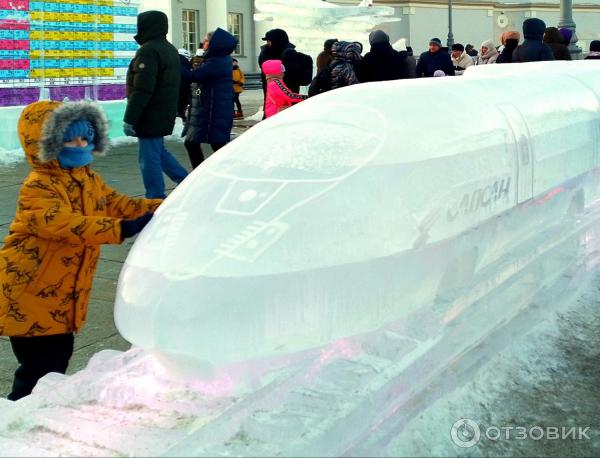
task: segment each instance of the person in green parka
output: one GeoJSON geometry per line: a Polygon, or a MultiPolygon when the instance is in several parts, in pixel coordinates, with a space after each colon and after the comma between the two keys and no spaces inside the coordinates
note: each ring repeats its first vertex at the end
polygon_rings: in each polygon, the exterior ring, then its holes
{"type": "Polygon", "coordinates": [[[168,17],[161,11],[147,11],[138,15],[136,40],[140,46],[129,66],[126,79],[128,103],[124,117],[123,131],[126,135],[138,137],[139,151],[139,162],[147,198],[165,198],[165,188],[162,172],[178,184],[187,176],[187,171],[165,147],[163,137],[172,134],[176,118],[181,77],[180,72],[180,61],[178,51],[166,38],[168,30],[168,17]]]}

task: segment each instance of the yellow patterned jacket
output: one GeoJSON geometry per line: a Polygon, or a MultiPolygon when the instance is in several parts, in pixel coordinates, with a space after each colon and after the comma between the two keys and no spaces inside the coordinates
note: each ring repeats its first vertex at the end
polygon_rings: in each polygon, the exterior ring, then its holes
{"type": "Polygon", "coordinates": [[[39,336],[75,332],[79,331],[85,322],[88,302],[101,244],[121,244],[120,220],[134,218],[156,209],[161,201],[129,198],[114,191],[89,167],[62,169],[56,160],[62,147],[64,135],[72,121],[85,118],[96,128],[95,153],[103,153],[108,148],[107,121],[98,107],[90,102],[68,102],[40,101],[27,106],[21,114],[18,124],[18,134],[27,158],[33,169],[26,179],[20,191],[17,212],[0,254],[0,335],[13,336],[39,336]]]}

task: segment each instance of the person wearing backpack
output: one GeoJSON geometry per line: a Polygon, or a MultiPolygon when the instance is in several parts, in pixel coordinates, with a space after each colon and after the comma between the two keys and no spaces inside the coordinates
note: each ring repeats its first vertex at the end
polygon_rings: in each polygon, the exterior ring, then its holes
{"type": "MultiPolygon", "coordinates": [[[[290,43],[288,35],[283,29],[273,29],[268,31],[262,39],[265,43],[262,47],[258,59],[259,68],[261,68],[261,75],[263,91],[266,95],[266,78],[264,73],[262,73],[262,64],[268,60],[280,60],[284,61],[284,51],[296,49],[294,44],[290,43]]],[[[300,85],[295,71],[297,71],[297,64],[291,60],[296,56],[292,53],[287,52],[284,66],[289,69],[284,78],[284,84],[294,92],[298,92],[300,85]]]]}
{"type": "MultiPolygon", "coordinates": [[[[268,60],[281,60],[286,70],[283,81],[288,88],[293,92],[298,93],[301,85],[310,85],[312,78],[312,71],[313,67],[312,58],[308,55],[297,52],[294,45],[290,42],[287,32],[281,29],[273,29],[268,31],[262,39],[266,44],[262,46],[258,59],[258,64],[261,69],[264,62],[268,60]]],[[[264,97],[266,98],[267,82],[264,72],[260,71],[264,97]]]]}

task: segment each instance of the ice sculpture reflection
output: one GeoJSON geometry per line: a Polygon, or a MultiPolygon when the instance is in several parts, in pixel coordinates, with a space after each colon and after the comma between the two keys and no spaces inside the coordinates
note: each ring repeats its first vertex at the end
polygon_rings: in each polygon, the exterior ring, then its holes
{"type": "MultiPolygon", "coordinates": [[[[340,338],[366,333],[402,320],[418,323],[426,337],[436,338],[469,305],[509,279],[533,257],[558,244],[575,225],[562,219],[582,210],[598,197],[600,149],[600,65],[582,61],[497,66],[499,75],[488,69],[463,78],[429,79],[358,85],[320,95],[257,125],[208,160],[174,191],[136,242],[120,275],[115,319],[122,335],[133,343],[186,364],[224,366],[232,363],[282,355],[320,346],[340,338]],[[524,244],[535,247],[516,262],[506,262],[524,244]]],[[[512,313],[509,306],[486,315],[485,326],[494,326],[512,313]]]]}
{"type": "Polygon", "coordinates": [[[336,38],[347,41],[360,41],[365,47],[368,43],[368,34],[374,27],[384,23],[401,21],[399,17],[394,17],[395,13],[393,7],[372,6],[372,2],[366,1],[356,1],[356,6],[342,6],[320,0],[255,0],[256,13],[254,17],[257,22],[267,29],[274,28],[280,28],[286,30],[291,40],[302,52],[310,54],[314,58],[322,51],[324,40],[331,38],[336,38]]]}

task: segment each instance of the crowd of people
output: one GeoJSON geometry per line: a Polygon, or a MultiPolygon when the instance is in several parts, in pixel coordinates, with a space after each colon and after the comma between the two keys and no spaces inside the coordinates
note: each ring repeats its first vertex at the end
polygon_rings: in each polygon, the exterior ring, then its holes
{"type": "MultiPolygon", "coordinates": [[[[239,96],[244,86],[244,75],[232,55],[237,45],[236,37],[219,28],[205,37],[194,57],[184,50],[179,52],[167,39],[168,17],[160,11],[147,11],[138,16],[136,40],[140,46],[128,69],[127,80],[128,100],[123,126],[124,133],[138,138],[140,168],[146,190],[145,198],[130,198],[112,190],[90,166],[96,154],[104,153],[109,144],[107,119],[97,106],[89,102],[38,101],[24,108],[18,123],[19,138],[32,169],[22,187],[15,217],[0,254],[3,263],[0,272],[3,293],[0,297],[0,335],[8,336],[18,363],[9,399],[16,400],[28,395],[41,377],[50,372],[65,372],[73,352],[73,336],[85,323],[90,292],[101,245],[120,243],[143,229],[165,197],[163,173],[176,183],[182,182],[189,173],[165,147],[164,136],[172,134],[177,115],[184,120],[185,146],[194,169],[205,159],[201,144],[210,144],[214,152],[229,142],[234,117],[243,117],[239,96]]],[[[309,96],[359,83],[415,78],[461,75],[469,66],[571,58],[567,46],[572,40],[572,31],[547,27],[540,19],[525,20],[523,43],[518,32],[505,32],[499,48],[489,39],[478,50],[457,43],[447,50],[438,38],[430,39],[429,49],[416,60],[411,48],[399,43],[391,44],[389,36],[382,30],[373,31],[369,37],[370,50],[363,55],[362,43],[333,39],[325,40],[323,51],[316,58],[317,72],[313,79],[313,58],[295,49],[285,31],[276,28],[266,33],[258,61],[262,72],[266,118],[308,98],[300,93],[300,86],[310,86],[309,96]]],[[[600,41],[592,41],[587,59],[600,59],[600,41]]]]}
{"type": "MultiPolygon", "coordinates": [[[[179,50],[179,57],[171,44],[166,41],[167,18],[157,12],[140,13],[136,39],[141,46],[128,71],[128,105],[125,117],[124,132],[138,137],[140,166],[148,198],[164,198],[163,172],[178,184],[188,173],[165,148],[163,137],[173,130],[175,112],[184,122],[183,134],[192,169],[198,167],[205,157],[201,144],[209,144],[214,152],[229,142],[234,119],[243,117],[240,95],[244,88],[245,77],[236,59],[231,58],[238,42],[234,36],[220,28],[206,35],[195,55],[191,56],[187,50],[179,50]],[[169,102],[177,98],[177,107],[169,102]]],[[[476,49],[470,44],[455,43],[448,49],[439,38],[431,38],[427,51],[415,57],[411,47],[400,40],[392,44],[389,35],[382,30],[375,30],[368,36],[369,48],[365,53],[362,43],[335,38],[325,39],[323,49],[316,58],[316,74],[313,74],[313,59],[296,48],[284,29],[272,29],[265,34],[258,58],[264,97],[263,112],[266,119],[299,102],[327,91],[362,83],[416,78],[460,76],[471,66],[571,59],[569,47],[574,38],[572,29],[549,27],[539,18],[529,18],[523,22],[522,32],[508,31],[502,34],[498,45],[491,39],[486,40],[476,49]],[[300,93],[301,86],[308,86],[308,96],[300,93]]],[[[591,41],[588,59],[599,59],[600,41],[591,41]]]]}

